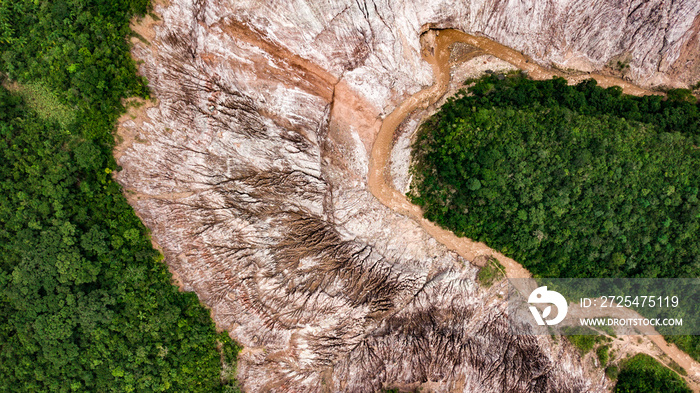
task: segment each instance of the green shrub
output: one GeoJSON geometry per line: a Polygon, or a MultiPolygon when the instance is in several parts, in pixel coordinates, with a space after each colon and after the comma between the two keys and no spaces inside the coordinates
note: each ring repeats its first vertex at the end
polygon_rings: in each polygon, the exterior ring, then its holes
{"type": "Polygon", "coordinates": [[[596,350],[597,357],[600,363],[601,367],[605,367],[607,364],[609,360],[610,354],[609,355],[610,346],[608,345],[600,345],[596,350]]]}
{"type": "Polygon", "coordinates": [[[671,370],[667,368],[650,356],[645,354],[638,354],[624,362],[621,366],[616,385],[614,389],[614,393],[644,393],[653,392],[676,393],[688,393],[692,392],[684,380],[671,370]]]}
{"type": "Polygon", "coordinates": [[[606,337],[595,332],[595,331],[588,327],[582,326],[576,326],[574,327],[566,327],[563,329],[566,339],[570,341],[579,351],[582,356],[589,352],[594,348],[596,344],[601,342],[606,341],[606,337]]]}
{"type": "Polygon", "coordinates": [[[479,271],[477,275],[477,280],[479,284],[487,288],[491,286],[495,282],[499,280],[504,277],[505,268],[499,263],[497,259],[490,257],[484,267],[482,267],[479,271]]]}
{"type": "Polygon", "coordinates": [[[672,336],[663,336],[667,342],[675,344],[677,347],[687,353],[696,360],[700,360],[700,336],[683,336],[676,335],[672,336]]]}

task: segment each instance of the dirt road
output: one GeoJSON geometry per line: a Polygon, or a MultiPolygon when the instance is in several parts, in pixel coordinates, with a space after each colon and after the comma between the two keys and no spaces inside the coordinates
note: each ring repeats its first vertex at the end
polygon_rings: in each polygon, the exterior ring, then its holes
{"type": "MultiPolygon", "coordinates": [[[[507,278],[524,278],[531,277],[530,272],[517,262],[482,243],[459,237],[450,231],[439,227],[423,217],[421,208],[413,204],[400,192],[393,187],[388,168],[388,164],[393,146],[394,132],[405,118],[416,109],[426,108],[437,101],[447,92],[450,80],[450,45],[456,42],[462,42],[480,49],[474,55],[486,53],[502,59],[527,72],[529,76],[535,79],[549,79],[554,76],[563,76],[574,82],[587,78],[595,78],[600,86],[607,87],[614,85],[620,86],[625,94],[642,95],[654,93],[617,78],[596,74],[586,74],[574,76],[567,75],[541,67],[519,52],[482,37],[477,37],[455,30],[430,30],[422,37],[424,45],[422,53],[424,59],[432,66],[435,77],[434,84],[414,94],[404,101],[390,114],[384,119],[379,132],[372,146],[369,168],[369,190],[387,207],[416,221],[434,238],[470,262],[482,255],[495,257],[505,267],[507,278]]],[[[700,392],[700,365],[684,352],[669,344],[659,335],[642,337],[658,346],[665,354],[688,372],[687,380],[695,392],[700,392]]],[[[471,59],[468,57],[460,60],[465,61],[471,59]]]]}

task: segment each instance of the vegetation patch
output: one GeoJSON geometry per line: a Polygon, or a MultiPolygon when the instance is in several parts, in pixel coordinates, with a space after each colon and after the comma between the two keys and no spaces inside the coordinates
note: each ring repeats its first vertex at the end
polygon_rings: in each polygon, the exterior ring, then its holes
{"type": "Polygon", "coordinates": [[[605,369],[605,373],[608,378],[613,381],[617,380],[617,379],[619,375],[619,367],[616,365],[610,365],[605,369]]]}
{"type": "Polygon", "coordinates": [[[700,189],[700,110],[684,91],[670,92],[668,100],[660,96],[637,97],[622,95],[619,88],[602,89],[592,80],[570,87],[563,78],[533,82],[519,73],[501,80],[490,75],[480,79],[458,97],[450,100],[422,126],[415,143],[412,169],[414,178],[408,197],[424,209],[425,217],[456,233],[484,242],[521,262],[538,277],[696,277],[700,268],[700,205],[698,193],[700,189]]]}
{"type": "Polygon", "coordinates": [[[24,98],[26,104],[38,114],[43,119],[55,121],[59,123],[64,128],[69,126],[75,119],[75,112],[66,105],[61,102],[55,94],[45,87],[39,84],[32,84],[22,85],[15,83],[6,83],[6,88],[19,94],[24,98]]]}
{"type": "Polygon", "coordinates": [[[667,342],[675,344],[678,348],[689,354],[693,359],[700,361],[700,336],[691,336],[687,335],[683,336],[676,335],[672,336],[663,336],[667,342]]]}
{"type": "Polygon", "coordinates": [[[610,345],[600,345],[596,350],[596,354],[601,366],[601,367],[605,367],[607,364],[610,358],[610,345]]]}
{"type": "Polygon", "coordinates": [[[505,269],[496,258],[490,257],[486,263],[479,271],[477,275],[477,280],[479,284],[487,288],[492,286],[494,282],[497,282],[505,276],[505,269]]]}
{"type": "Polygon", "coordinates": [[[672,360],[670,360],[669,365],[669,367],[677,373],[682,376],[686,376],[688,375],[686,370],[683,368],[676,362],[672,360]]]}
{"type": "MultiPolygon", "coordinates": [[[[654,95],[639,97],[623,95],[618,87],[603,89],[592,79],[570,87],[562,77],[544,81],[531,81],[520,72],[504,78],[489,76],[468,83],[470,88],[449,101],[421,127],[413,147],[412,182],[409,198],[424,209],[425,217],[457,234],[483,242],[520,262],[538,277],[697,277],[700,270],[700,204],[700,108],[689,90],[669,89],[666,98],[654,95]]],[[[700,359],[700,339],[696,336],[666,337],[696,359],[700,359]]],[[[587,337],[571,341],[582,350],[593,347],[587,337]]]]}
{"type": "Polygon", "coordinates": [[[566,339],[574,345],[582,356],[591,351],[598,343],[608,343],[611,339],[604,335],[600,334],[591,328],[583,326],[576,326],[574,327],[566,327],[562,330],[566,335],[566,339]]]}
{"type": "Polygon", "coordinates": [[[244,348],[231,339],[226,332],[221,333],[220,343],[221,359],[223,367],[222,372],[222,393],[238,393],[242,392],[237,380],[237,366],[238,354],[244,348]]]}
{"type": "Polygon", "coordinates": [[[118,168],[112,155],[114,122],[124,109],[122,100],[132,94],[147,98],[146,81],[136,76],[127,41],[130,17],[148,11],[147,0],[116,1],[74,0],[41,1],[20,0],[0,2],[0,71],[11,78],[14,92],[0,86],[0,297],[0,391],[25,392],[93,391],[98,392],[213,392],[236,389],[235,360],[238,348],[225,333],[217,334],[208,310],[200,304],[195,294],[179,292],[171,283],[171,276],[160,255],[151,245],[149,234],[123,196],[121,187],[109,175],[118,168]],[[222,369],[234,372],[222,376],[222,369]]]}
{"type": "Polygon", "coordinates": [[[650,356],[645,354],[638,354],[620,364],[616,385],[613,391],[616,393],[641,393],[654,392],[677,393],[688,393],[692,392],[685,381],[674,372],[660,363],[650,356]]]}

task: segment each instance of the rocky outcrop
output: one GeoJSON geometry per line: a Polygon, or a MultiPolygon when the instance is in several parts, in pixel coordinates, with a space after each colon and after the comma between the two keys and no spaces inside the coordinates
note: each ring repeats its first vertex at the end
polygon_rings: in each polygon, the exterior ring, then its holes
{"type": "Polygon", "coordinates": [[[385,386],[423,387],[432,391],[526,392],[603,391],[607,385],[600,372],[588,370],[566,346],[555,345],[546,338],[512,336],[497,289],[485,290],[474,283],[475,268],[431,238],[417,223],[384,207],[367,190],[368,153],[382,119],[400,100],[432,83],[431,68],[421,60],[419,34],[429,26],[452,27],[485,35],[525,52],[540,62],[587,69],[603,68],[612,57],[625,55],[630,61],[630,78],[642,84],[685,83],[698,76],[698,69],[678,67],[678,61],[695,61],[689,54],[698,43],[696,19],[700,6],[696,1],[652,2],[440,2],[294,1],[286,2],[175,0],[155,8],[163,20],[150,45],[136,44],[134,52],[159,104],[146,110],[146,117],[123,123],[120,131],[129,143],[120,147],[118,180],[130,193],[130,200],[166,254],[166,261],[185,290],[194,291],[211,310],[218,327],[226,329],[247,348],[240,358],[239,377],[247,391],[373,391],[385,386]]]}

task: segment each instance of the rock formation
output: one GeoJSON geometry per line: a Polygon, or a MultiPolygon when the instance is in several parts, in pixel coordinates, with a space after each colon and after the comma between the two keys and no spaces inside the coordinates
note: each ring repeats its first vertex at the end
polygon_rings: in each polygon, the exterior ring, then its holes
{"type": "Polygon", "coordinates": [[[431,69],[421,58],[420,34],[429,27],[454,28],[487,36],[523,52],[538,62],[585,70],[602,69],[614,59],[629,61],[629,78],[642,85],[684,85],[700,77],[700,64],[697,60],[700,3],[694,0],[660,1],[428,1],[290,1],[286,2],[173,0],[155,8],[162,19],[149,46],[138,42],[133,50],[159,104],[147,109],[144,117],[124,122],[119,129],[128,141],[120,148],[118,181],[126,187],[132,204],[162,248],[172,272],[185,290],[194,291],[211,310],[217,326],[227,330],[247,348],[240,357],[239,378],[247,391],[311,392],[324,391],[374,391],[390,386],[423,387],[429,391],[499,392],[574,392],[605,391],[607,384],[600,371],[589,370],[566,345],[555,345],[546,337],[512,336],[497,288],[486,290],[474,283],[475,268],[427,235],[418,224],[380,204],[367,189],[368,154],[382,118],[403,99],[433,82],[431,69]]]}

